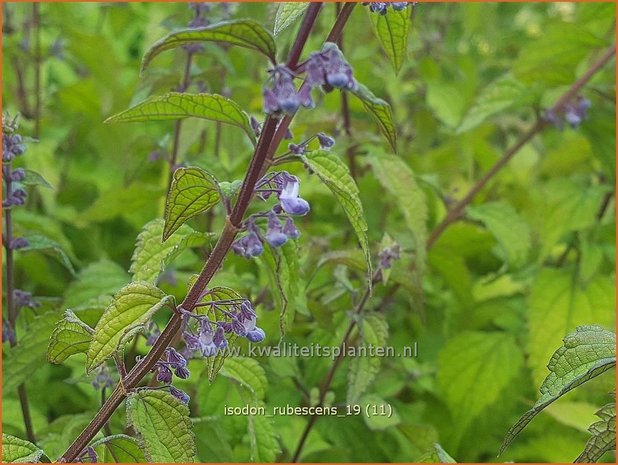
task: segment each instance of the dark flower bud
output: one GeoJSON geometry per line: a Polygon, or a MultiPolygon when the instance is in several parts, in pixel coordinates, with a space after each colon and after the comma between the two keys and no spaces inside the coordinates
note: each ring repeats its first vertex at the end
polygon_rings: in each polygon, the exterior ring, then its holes
{"type": "Polygon", "coordinates": [[[87,456],[90,463],[97,463],[98,461],[98,456],[96,452],[91,446],[87,446],[85,450],[85,455],[87,456]]]}
{"type": "Polygon", "coordinates": [[[167,366],[160,364],[158,365],[157,365],[155,369],[157,374],[156,375],[156,380],[162,383],[166,384],[170,384],[172,381],[172,371],[167,366]]]}
{"type": "Polygon", "coordinates": [[[24,180],[26,175],[25,170],[22,168],[15,168],[10,175],[11,180],[16,182],[20,182],[24,180]]]}
{"type": "Polygon", "coordinates": [[[23,291],[19,289],[13,289],[13,298],[14,304],[16,309],[25,308],[23,307],[32,308],[37,308],[40,304],[33,299],[31,293],[23,291]]]}
{"type": "Polygon", "coordinates": [[[296,144],[290,143],[288,146],[289,151],[296,155],[303,155],[306,151],[306,146],[303,144],[298,145],[296,144]]]}
{"type": "Polygon", "coordinates": [[[187,405],[190,399],[190,398],[187,393],[181,390],[174,387],[175,386],[170,386],[170,394],[171,394],[183,403],[187,405]]]}
{"type": "Polygon", "coordinates": [[[275,213],[271,211],[268,217],[268,228],[266,233],[265,238],[271,247],[279,247],[283,245],[287,241],[288,237],[283,231],[282,225],[275,213]]]}
{"type": "Polygon", "coordinates": [[[166,348],[167,354],[167,359],[169,363],[170,363],[172,367],[186,367],[187,363],[186,359],[177,351],[172,347],[166,348]]]}
{"type": "Polygon", "coordinates": [[[250,118],[250,124],[256,136],[260,137],[259,136],[261,133],[262,128],[261,124],[257,121],[257,119],[252,116],[250,118]]]}
{"type": "Polygon", "coordinates": [[[265,337],[265,333],[261,328],[257,327],[251,331],[247,331],[246,338],[251,342],[256,343],[261,342],[263,341],[265,337]]]}
{"type": "Polygon", "coordinates": [[[11,327],[8,321],[3,318],[2,321],[2,342],[9,342],[9,344],[14,345],[16,341],[15,338],[15,333],[11,327]]]}
{"type": "Polygon", "coordinates": [[[175,370],[175,374],[178,378],[183,379],[188,379],[190,375],[190,371],[185,367],[177,367],[175,370]]]}
{"type": "Polygon", "coordinates": [[[397,244],[395,244],[390,247],[386,248],[379,253],[380,267],[384,269],[388,269],[392,267],[392,261],[400,259],[400,246],[397,244]]]}
{"type": "Polygon", "coordinates": [[[333,147],[335,144],[335,139],[321,132],[316,135],[320,144],[321,148],[325,149],[329,149],[333,147]]]}
{"type": "Polygon", "coordinates": [[[103,388],[109,388],[113,387],[113,381],[110,374],[109,369],[104,365],[97,369],[97,373],[95,379],[90,383],[96,391],[103,388]]]}
{"type": "Polygon", "coordinates": [[[15,250],[23,248],[28,247],[29,243],[27,239],[22,237],[18,238],[16,238],[12,239],[8,247],[14,250],[15,250]]]}
{"type": "Polygon", "coordinates": [[[219,349],[223,349],[227,347],[228,343],[226,337],[225,339],[225,334],[223,329],[220,325],[215,331],[213,338],[213,342],[215,346],[219,349]]]}
{"type": "Polygon", "coordinates": [[[263,252],[263,246],[261,241],[255,231],[250,231],[247,235],[240,239],[234,242],[232,246],[232,250],[238,255],[242,256],[246,258],[252,258],[259,255],[263,252]]]}

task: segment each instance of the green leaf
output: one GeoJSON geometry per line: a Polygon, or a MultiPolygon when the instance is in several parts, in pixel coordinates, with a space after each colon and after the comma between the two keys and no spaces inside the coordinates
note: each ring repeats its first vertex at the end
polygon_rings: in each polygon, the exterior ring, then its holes
{"type": "Polygon", "coordinates": [[[170,263],[182,252],[188,248],[202,246],[208,241],[209,235],[198,232],[186,225],[182,225],[171,238],[162,243],[162,238],[164,227],[164,220],[156,219],[146,224],[138,236],[136,246],[131,260],[132,262],[129,272],[133,274],[133,280],[150,282],[154,284],[165,267],[170,263]]]}
{"type": "Polygon", "coordinates": [[[35,445],[28,441],[3,433],[2,436],[2,463],[30,463],[44,461],[49,462],[43,451],[35,445]]]}
{"type": "Polygon", "coordinates": [[[257,360],[251,358],[241,357],[227,358],[221,369],[221,374],[226,377],[236,381],[249,391],[255,400],[263,400],[265,395],[266,389],[268,384],[265,372],[257,360]]]}
{"type": "Polygon", "coordinates": [[[377,394],[367,394],[362,397],[358,403],[362,406],[368,406],[368,416],[365,412],[363,416],[365,423],[371,431],[382,431],[397,425],[401,423],[401,419],[394,407],[377,394]]]}
{"type": "MultiPolygon", "coordinates": [[[[214,356],[206,358],[207,370],[209,381],[212,382],[223,365],[225,360],[230,353],[230,349],[234,344],[236,337],[235,333],[230,333],[227,337],[228,345],[228,349],[220,351],[214,356]]],[[[225,287],[214,287],[208,290],[200,302],[208,302],[220,300],[228,300],[243,299],[242,296],[232,289],[225,287]]],[[[215,323],[221,321],[230,321],[229,317],[225,315],[221,312],[217,312],[209,306],[197,307],[195,313],[208,315],[211,322],[215,323]]],[[[189,288],[191,288],[196,279],[192,278],[189,283],[189,288]]]]}
{"type": "Polygon", "coordinates": [[[412,234],[415,245],[415,266],[421,276],[425,267],[426,254],[425,245],[427,233],[426,223],[427,219],[427,207],[424,193],[417,183],[413,172],[403,160],[393,155],[381,154],[374,154],[370,160],[374,173],[380,183],[395,199],[397,205],[403,215],[407,228],[412,234]]]}
{"type": "Polygon", "coordinates": [[[269,31],[256,21],[248,19],[220,22],[206,27],[187,29],[173,32],[156,42],[146,53],[143,58],[141,68],[143,72],[154,57],[164,51],[194,43],[205,42],[223,42],[258,51],[262,53],[274,63],[276,62],[276,46],[273,38],[269,31]]]}
{"type": "Polygon", "coordinates": [[[523,357],[512,335],[500,332],[463,332],[449,341],[440,352],[437,379],[438,388],[444,400],[452,413],[453,423],[458,425],[456,435],[459,440],[475,418],[498,399],[503,391],[518,373],[523,362],[523,357]]]}
{"type": "Polygon", "coordinates": [[[163,241],[165,241],[189,219],[194,216],[205,212],[217,204],[220,199],[218,185],[214,177],[204,170],[196,167],[180,168],[175,171],[169,192],[167,197],[164,216],[165,220],[165,226],[163,232],[163,241]]]}
{"type": "Polygon", "coordinates": [[[46,365],[45,355],[54,326],[58,319],[58,313],[54,311],[50,311],[34,318],[27,328],[19,338],[16,346],[4,352],[3,367],[2,388],[5,393],[12,392],[42,366],[46,365]]]}
{"type": "Polygon", "coordinates": [[[457,463],[440,445],[440,444],[435,443],[431,451],[418,460],[419,463],[457,463]]]}
{"type": "Polygon", "coordinates": [[[405,8],[403,10],[397,11],[388,7],[386,14],[376,14],[367,9],[369,15],[374,26],[375,32],[386,54],[395,68],[396,72],[399,72],[406,57],[410,22],[411,9],[405,8]]]}
{"type": "Polygon", "coordinates": [[[616,446],[616,404],[613,402],[605,405],[597,412],[597,416],[602,420],[591,425],[589,429],[592,436],[588,441],[582,453],[576,458],[574,462],[579,463],[588,463],[597,462],[606,452],[615,450],[616,446]]]}
{"type": "Polygon", "coordinates": [[[195,117],[219,122],[236,126],[244,130],[254,144],[256,138],[255,133],[251,127],[248,115],[232,100],[221,95],[201,93],[197,94],[171,92],[163,95],[151,97],[126,110],[107,119],[105,123],[124,122],[137,122],[179,119],[190,117],[195,117]]]}
{"type": "Polygon", "coordinates": [[[457,133],[461,133],[466,132],[478,126],[488,118],[508,109],[519,108],[528,104],[532,103],[535,95],[530,89],[515,78],[511,73],[507,73],[489,84],[481,91],[468,111],[457,129],[457,133]]]}
{"type": "Polygon", "coordinates": [[[380,130],[389,143],[395,153],[397,150],[397,136],[396,129],[392,113],[391,106],[385,101],[376,97],[367,87],[359,83],[357,88],[351,92],[360,99],[365,109],[376,121],[380,130]]]}
{"type": "Polygon", "coordinates": [[[315,151],[303,156],[303,161],[308,168],[317,175],[320,179],[331,191],[344,210],[356,234],[364,254],[367,265],[369,281],[371,282],[372,269],[370,252],[368,243],[367,232],[368,227],[364,216],[363,207],[360,200],[360,194],[357,186],[350,174],[347,165],[336,155],[330,152],[324,151],[315,151]]]}
{"type": "MultiPolygon", "coordinates": [[[[358,356],[351,359],[348,376],[347,404],[356,404],[358,400],[372,383],[379,370],[381,362],[381,358],[375,355],[371,356],[358,356]]],[[[370,345],[374,347],[385,347],[388,336],[388,324],[382,315],[376,314],[362,316],[361,330],[362,346],[366,348],[370,345]]]]}
{"type": "Polygon", "coordinates": [[[116,263],[105,259],[90,264],[79,272],[76,280],[70,283],[64,295],[64,305],[69,308],[87,304],[90,301],[101,296],[112,295],[128,282],[130,278],[126,271],[116,263]]]}
{"type": "Polygon", "coordinates": [[[506,260],[514,267],[518,267],[525,264],[531,247],[531,235],[529,226],[513,207],[507,203],[503,202],[492,202],[481,205],[469,207],[466,214],[472,219],[482,222],[488,230],[497,240],[504,252],[506,260]]]}
{"type": "Polygon", "coordinates": [[[60,364],[69,357],[78,353],[86,353],[92,340],[93,329],[83,322],[71,311],[67,310],[64,318],[57,323],[51,335],[49,345],[47,351],[47,360],[52,363],[56,364],[60,364]]]}
{"type": "Polygon", "coordinates": [[[500,454],[538,413],[564,394],[608,370],[616,365],[616,335],[598,326],[578,326],[575,331],[564,338],[564,344],[552,356],[547,367],[550,373],[543,382],[540,389],[542,396],[529,411],[524,414],[508,431],[501,448],[500,454]]]}
{"type": "Polygon", "coordinates": [[[28,242],[28,246],[18,249],[22,252],[39,251],[48,254],[57,259],[71,274],[75,274],[74,268],[69,258],[60,245],[55,241],[41,234],[25,235],[24,237],[28,242]]]}
{"type": "Polygon", "coordinates": [[[574,331],[575,327],[593,323],[614,328],[615,308],[615,287],[612,279],[597,276],[584,287],[575,284],[574,276],[575,270],[553,269],[544,269],[537,276],[530,291],[528,306],[528,364],[531,368],[534,384],[539,386],[546,376],[546,365],[553,353],[555,347],[559,347],[564,336],[574,331]]]}
{"type": "Polygon", "coordinates": [[[168,392],[160,390],[139,390],[128,395],[127,402],[127,422],[137,433],[146,458],[150,462],[165,462],[172,463],[193,462],[197,461],[194,437],[192,433],[188,407],[173,396],[168,392]]]}
{"type": "Polygon", "coordinates": [[[274,462],[280,450],[277,434],[273,426],[271,419],[265,416],[259,415],[248,415],[248,431],[250,440],[251,454],[250,458],[252,462],[261,462],[265,463],[274,462]]]}
{"type": "Polygon", "coordinates": [[[276,35],[294,23],[307,9],[310,3],[308,2],[281,2],[278,7],[275,18],[273,34],[276,35]]]}
{"type": "Polygon", "coordinates": [[[51,184],[39,173],[28,169],[24,169],[25,174],[25,178],[20,182],[25,185],[32,186],[39,186],[47,188],[53,188],[51,184]]]}
{"type": "Polygon", "coordinates": [[[122,434],[118,434],[105,437],[94,442],[90,446],[94,449],[103,448],[104,456],[104,462],[125,463],[146,463],[146,459],[142,450],[139,446],[139,442],[135,438],[122,434]]]}
{"type": "Polygon", "coordinates": [[[275,297],[280,316],[280,331],[283,336],[294,318],[297,300],[303,297],[299,295],[299,276],[298,247],[295,241],[289,239],[284,245],[278,248],[267,247],[261,257],[261,260],[268,272],[272,288],[276,289],[275,297]]]}
{"type": "Polygon", "coordinates": [[[173,298],[149,283],[140,281],[130,283],[119,291],[114,297],[112,302],[105,311],[95,328],[93,338],[87,353],[86,370],[90,372],[110,357],[135,335],[160,308],[172,304],[173,298]]]}

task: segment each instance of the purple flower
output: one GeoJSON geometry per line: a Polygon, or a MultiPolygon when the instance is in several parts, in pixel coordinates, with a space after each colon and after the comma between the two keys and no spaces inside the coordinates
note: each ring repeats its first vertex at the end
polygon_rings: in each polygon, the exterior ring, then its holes
{"type": "Polygon", "coordinates": [[[288,146],[289,151],[294,154],[297,155],[303,155],[306,151],[306,145],[304,144],[297,145],[297,144],[290,143],[288,146]]]}
{"type": "Polygon", "coordinates": [[[326,43],[320,52],[313,53],[309,59],[306,66],[306,80],[311,87],[322,86],[325,91],[329,91],[333,88],[352,90],[356,89],[357,85],[350,66],[345,60],[337,45],[333,43],[326,43]]]}
{"type": "Polygon", "coordinates": [[[166,365],[162,364],[156,364],[154,370],[156,374],[156,380],[162,383],[166,384],[170,384],[172,381],[172,372],[170,368],[166,365]]]}
{"type": "Polygon", "coordinates": [[[11,181],[20,182],[24,180],[26,176],[25,170],[22,168],[17,168],[11,172],[10,177],[11,181]]]}
{"type": "Polygon", "coordinates": [[[99,390],[105,388],[111,388],[114,384],[112,379],[108,368],[104,365],[103,365],[97,369],[95,379],[90,383],[95,390],[99,390]]]}
{"type": "Polygon", "coordinates": [[[388,269],[392,267],[392,261],[400,259],[400,246],[397,244],[395,244],[390,247],[386,248],[379,253],[380,267],[384,269],[388,269]]]}
{"type": "Polygon", "coordinates": [[[398,11],[404,10],[409,4],[409,2],[392,2],[390,4],[393,9],[393,10],[398,11]]]}
{"type": "Polygon", "coordinates": [[[14,157],[22,155],[25,151],[25,147],[22,141],[22,137],[18,134],[11,134],[3,133],[2,140],[2,156],[3,162],[10,162],[14,157]]]}
{"type": "Polygon", "coordinates": [[[261,133],[262,127],[262,126],[257,120],[257,119],[252,116],[250,118],[250,124],[256,136],[259,137],[261,133]]]}
{"type": "Polygon", "coordinates": [[[24,307],[31,308],[35,308],[39,307],[39,303],[33,300],[31,292],[26,292],[19,289],[13,289],[13,295],[14,305],[17,310],[24,307]]]}
{"type": "Polygon", "coordinates": [[[177,377],[181,379],[188,379],[190,375],[190,371],[185,367],[177,367],[174,372],[177,377]]]}
{"type": "Polygon", "coordinates": [[[15,250],[23,248],[28,247],[29,243],[29,241],[25,238],[22,237],[18,238],[13,238],[9,244],[9,248],[15,250]]]}
{"type": "Polygon", "coordinates": [[[288,239],[287,235],[283,232],[283,228],[281,223],[276,214],[271,211],[268,216],[268,228],[266,233],[265,238],[271,247],[279,247],[283,245],[288,239]]]}
{"type": "Polygon", "coordinates": [[[264,340],[265,336],[265,332],[260,328],[256,327],[254,330],[247,332],[246,336],[249,341],[255,343],[261,342],[264,340]]]}
{"type": "Polygon", "coordinates": [[[292,218],[288,217],[286,220],[285,224],[283,227],[283,233],[289,238],[294,240],[299,238],[300,236],[300,232],[296,227],[292,218]]]}
{"type": "Polygon", "coordinates": [[[166,350],[167,356],[167,360],[170,365],[175,368],[178,367],[186,367],[187,363],[186,359],[177,351],[172,347],[168,347],[166,350]]]}
{"type": "Polygon", "coordinates": [[[279,199],[282,209],[287,213],[293,215],[306,215],[310,209],[309,203],[303,199],[299,197],[299,183],[297,179],[286,183],[281,191],[279,195],[279,199]]]}
{"type": "Polygon", "coordinates": [[[232,245],[232,249],[237,255],[242,256],[246,258],[252,258],[260,255],[263,251],[263,244],[255,230],[251,230],[249,233],[240,239],[236,240],[232,245]]]}
{"type": "Polygon", "coordinates": [[[335,139],[321,132],[317,134],[317,136],[318,140],[322,149],[328,149],[332,148],[335,144],[335,139]]]}
{"type": "Polygon", "coordinates": [[[16,341],[15,337],[15,333],[7,320],[3,318],[2,321],[2,342],[9,342],[10,345],[14,345],[16,341]]]}
{"type": "Polygon", "coordinates": [[[293,82],[294,75],[290,69],[284,66],[278,66],[270,71],[272,83],[272,88],[264,88],[263,92],[264,104],[264,113],[273,113],[284,112],[290,114],[295,113],[301,105],[310,108],[313,104],[311,97],[306,90],[298,93],[293,82]]]}
{"type": "Polygon", "coordinates": [[[183,391],[174,387],[175,386],[170,386],[170,394],[171,394],[183,403],[187,405],[190,399],[189,395],[183,391]]]}
{"type": "Polygon", "coordinates": [[[577,96],[576,98],[566,103],[561,111],[546,110],[542,118],[547,122],[553,125],[559,130],[563,130],[563,122],[565,121],[574,129],[578,128],[581,123],[587,118],[588,110],[592,103],[587,99],[581,96],[577,96]]]}

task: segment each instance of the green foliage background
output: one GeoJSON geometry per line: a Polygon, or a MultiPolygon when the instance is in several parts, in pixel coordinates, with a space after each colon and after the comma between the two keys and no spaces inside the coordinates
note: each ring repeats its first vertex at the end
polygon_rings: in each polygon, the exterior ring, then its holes
{"type": "MultiPolygon", "coordinates": [[[[347,162],[346,151],[355,151],[357,181],[367,221],[370,247],[375,258],[385,232],[401,245],[404,252],[385,285],[376,284],[367,308],[384,315],[369,326],[377,332],[387,326],[386,343],[399,350],[418,342],[418,358],[388,358],[359,367],[346,360],[333,379],[331,402],[344,406],[357,369],[368,385],[359,395],[359,404],[387,401],[396,412],[391,419],[320,417],[305,446],[302,461],[431,461],[435,442],[459,462],[494,461],[507,430],[535,401],[550,358],[564,336],[583,324],[615,326],[615,74],[612,62],[581,93],[592,102],[589,117],[578,130],[549,128],[526,145],[475,199],[463,218],[448,228],[426,255],[421,245],[452,203],[459,199],[614,40],[614,3],[575,4],[419,4],[414,13],[405,61],[397,74],[372,33],[372,18],[358,5],[344,34],[344,51],[357,79],[392,106],[399,138],[396,159],[359,101],[351,98],[352,137],[342,133],[339,92],[325,95],[314,111],[301,110],[292,127],[295,143],[320,131],[337,135],[333,151],[347,162]],[[394,281],[404,283],[393,296],[388,292],[394,281]]],[[[185,25],[191,14],[183,4],[42,3],[42,133],[19,162],[42,175],[53,188],[31,187],[27,206],[14,212],[17,232],[44,235],[57,243],[56,254],[37,251],[17,253],[17,285],[38,297],[41,307],[22,311],[18,330],[21,352],[4,347],[3,432],[25,438],[15,387],[18,374],[24,372],[39,444],[53,460],[61,454],[98,409],[101,394],[91,389],[81,354],[53,367],[44,358],[53,325],[69,307],[93,327],[114,292],[127,284],[136,237],[146,223],[162,216],[169,172],[164,160],[149,161],[149,153],[170,148],[174,122],[103,125],[105,119],[152,95],[162,94],[177,86],[185,64],[180,49],[159,55],[140,79],[140,60],[146,48],[173,28],[185,25]],[[63,43],[61,56],[47,56],[58,39],[63,43]],[[61,249],[72,266],[57,258],[61,249]]],[[[264,358],[228,362],[210,385],[203,360],[190,361],[191,379],[178,385],[192,396],[191,405],[199,461],[289,460],[307,420],[299,416],[251,417],[223,415],[223,405],[307,406],[332,362],[329,358],[264,358]]],[[[298,165],[285,166],[302,179],[302,195],[311,202],[311,214],[299,221],[298,276],[283,283],[294,298],[284,343],[338,345],[366,283],[360,252],[345,214],[322,184],[298,165]]],[[[499,459],[506,461],[571,461],[581,452],[596,412],[615,388],[613,370],[560,400],[537,417],[499,459]]],[[[207,44],[194,61],[193,80],[214,93],[225,93],[261,120],[261,88],[266,79],[266,60],[250,51],[207,44]]],[[[252,151],[240,128],[221,126],[218,143],[215,123],[190,118],[183,123],[179,160],[209,170],[221,181],[241,179],[252,151]]],[[[278,344],[281,300],[267,259],[248,261],[231,255],[212,284],[228,286],[255,301],[270,346],[278,344]]],[[[20,32],[32,9],[30,4],[4,4],[2,109],[15,113],[21,111],[15,62],[24,66],[27,98],[33,100],[32,38],[20,32]]],[[[160,288],[182,300],[190,277],[200,268],[208,245],[181,253],[159,281],[160,288]]],[[[272,30],[276,5],[258,4],[234,5],[233,18],[253,17],[272,30]]],[[[335,16],[334,5],[326,4],[304,53],[318,49],[335,16]]],[[[219,234],[224,222],[219,206],[215,215],[204,215],[190,222],[195,229],[219,234]]],[[[298,25],[294,24],[276,36],[283,57],[298,25]]],[[[122,408],[112,419],[111,431],[122,433],[126,418],[122,408]]],[[[22,117],[21,133],[32,136],[33,121],[22,117]]],[[[130,355],[146,353],[142,337],[130,355]]],[[[156,321],[162,326],[169,315],[159,314],[156,321]]]]}

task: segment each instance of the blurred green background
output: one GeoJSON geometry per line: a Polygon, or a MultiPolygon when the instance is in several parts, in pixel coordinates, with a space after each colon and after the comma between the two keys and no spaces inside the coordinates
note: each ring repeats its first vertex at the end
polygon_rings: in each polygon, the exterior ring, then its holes
{"type": "MultiPolygon", "coordinates": [[[[384,187],[392,181],[375,175],[370,158],[390,151],[358,100],[350,99],[351,137],[342,132],[341,99],[337,91],[319,98],[316,110],[301,110],[291,126],[296,144],[321,130],[336,137],[335,151],[346,161],[352,152],[375,258],[385,232],[402,245],[404,253],[391,278],[407,284],[391,295],[392,284],[376,285],[367,309],[383,312],[389,327],[388,344],[399,348],[418,342],[418,358],[384,358],[362,402],[387,401],[396,413],[390,420],[320,417],[302,454],[302,461],[419,461],[438,443],[458,462],[494,462],[507,429],[535,402],[550,356],[579,324],[598,324],[612,330],[615,324],[615,69],[612,61],[580,93],[592,102],[588,118],[577,130],[549,128],[526,145],[475,199],[463,219],[450,226],[428,253],[423,281],[407,273],[415,244],[400,201],[410,195],[427,206],[426,229],[431,232],[453,202],[457,201],[615,39],[614,3],[420,3],[414,11],[406,61],[396,74],[375,37],[366,7],[356,6],[344,34],[343,49],[357,79],[392,105],[399,139],[398,156],[411,170],[418,186],[394,196],[384,187]]],[[[173,29],[185,27],[193,14],[185,3],[58,3],[40,4],[40,54],[30,3],[3,3],[2,111],[22,114],[20,133],[35,138],[36,66],[40,64],[41,130],[18,163],[42,174],[53,188],[31,187],[26,207],[13,213],[17,233],[42,233],[57,243],[57,249],[17,253],[16,283],[40,299],[39,309],[23,309],[17,334],[24,334],[35,315],[51,308],[60,316],[69,307],[94,323],[109,296],[126,283],[136,237],[148,221],[162,216],[174,122],[103,125],[104,119],[150,96],[177,88],[187,57],[182,49],[162,53],[140,78],[140,60],[147,47],[173,29]],[[74,276],[58,257],[64,252],[77,272],[74,276]]],[[[313,206],[310,214],[298,221],[301,301],[284,342],[339,345],[351,309],[365,288],[363,271],[354,266],[356,243],[345,215],[326,188],[297,165],[285,165],[302,179],[301,193],[313,206]]],[[[249,461],[255,429],[259,430],[262,461],[289,460],[307,420],[297,416],[252,419],[223,416],[223,405],[245,404],[233,381],[221,374],[212,385],[201,375],[203,360],[192,360],[192,377],[180,386],[190,394],[200,461],[249,461]]],[[[26,382],[39,443],[55,460],[97,410],[100,398],[83,371],[83,358],[73,357],[61,366],[48,365],[43,356],[51,326],[34,336],[30,366],[37,367],[26,382]]],[[[613,371],[561,399],[536,418],[498,460],[534,462],[571,462],[583,448],[595,413],[615,388],[613,371]]],[[[249,113],[263,120],[261,90],[268,76],[264,58],[248,50],[207,43],[193,61],[191,91],[227,94],[249,113]]],[[[184,120],[180,139],[179,162],[204,168],[227,182],[243,177],[252,149],[236,128],[201,120],[184,120]]],[[[332,362],[328,359],[257,358],[265,406],[307,405],[332,362]]],[[[279,303],[266,262],[230,256],[214,281],[254,300],[270,345],[279,343],[279,303]]],[[[189,276],[199,271],[206,249],[184,252],[162,276],[159,286],[182,299],[189,276]]],[[[275,4],[213,4],[208,20],[252,17],[272,30],[275,4]]],[[[3,432],[25,437],[16,392],[3,390],[3,432]]],[[[335,4],[325,4],[303,54],[319,49],[335,17],[335,4]]],[[[331,388],[334,405],[345,405],[349,369],[347,360],[336,374],[331,388]]],[[[224,216],[218,208],[215,215],[196,218],[191,224],[198,230],[220,233],[224,216]]],[[[276,37],[283,61],[299,25],[294,24],[276,37]]],[[[112,432],[123,432],[123,409],[112,418],[112,432]]],[[[14,360],[4,344],[4,378],[14,360]]],[[[145,354],[144,337],[134,350],[145,354]]]]}

